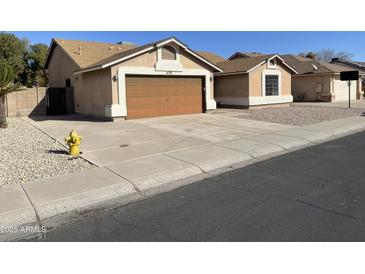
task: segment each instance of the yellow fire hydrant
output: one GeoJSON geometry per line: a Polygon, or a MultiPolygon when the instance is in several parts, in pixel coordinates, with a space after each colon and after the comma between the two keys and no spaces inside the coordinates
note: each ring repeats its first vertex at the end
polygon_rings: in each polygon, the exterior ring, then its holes
{"type": "Polygon", "coordinates": [[[72,156],[78,156],[80,153],[79,145],[81,144],[82,136],[79,136],[75,130],[73,129],[68,137],[65,138],[65,141],[69,147],[69,154],[72,156]]]}

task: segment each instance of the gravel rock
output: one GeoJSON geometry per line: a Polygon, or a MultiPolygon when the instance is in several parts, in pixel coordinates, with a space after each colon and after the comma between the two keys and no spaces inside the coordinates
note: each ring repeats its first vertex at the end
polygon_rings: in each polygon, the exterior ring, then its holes
{"type": "Polygon", "coordinates": [[[67,148],[66,148],[33,126],[18,118],[11,118],[7,120],[9,125],[7,129],[0,129],[0,188],[4,186],[9,185],[29,182],[79,171],[92,167],[93,165],[81,158],[73,158],[67,154],[67,148]]]}
{"type": "Polygon", "coordinates": [[[302,126],[333,120],[340,119],[348,117],[364,115],[365,110],[361,109],[352,109],[333,107],[323,107],[301,106],[291,106],[289,107],[276,107],[257,109],[246,109],[224,110],[234,113],[230,116],[241,118],[257,120],[288,125],[297,126],[302,126]]]}

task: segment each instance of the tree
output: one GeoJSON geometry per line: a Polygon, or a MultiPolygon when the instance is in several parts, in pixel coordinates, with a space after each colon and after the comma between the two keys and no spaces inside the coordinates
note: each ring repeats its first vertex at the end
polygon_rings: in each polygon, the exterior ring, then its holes
{"type": "Polygon", "coordinates": [[[353,55],[351,53],[343,52],[345,51],[341,51],[336,53],[336,57],[347,61],[351,60],[351,59],[353,55]]]}
{"type": "Polygon", "coordinates": [[[304,52],[299,54],[299,56],[306,57],[304,58],[309,58],[315,60],[316,60],[317,56],[318,55],[314,52],[310,51],[308,52],[304,52]]]}
{"type": "Polygon", "coordinates": [[[319,51],[317,55],[317,60],[321,61],[330,62],[336,55],[335,51],[331,49],[323,49],[319,51]]]}
{"type": "Polygon", "coordinates": [[[32,85],[37,84],[35,85],[44,86],[47,84],[47,77],[45,72],[43,68],[44,64],[48,51],[48,46],[45,44],[40,43],[29,46],[29,50],[27,56],[27,60],[26,60],[28,71],[28,82],[32,85]]]}
{"type": "Polygon", "coordinates": [[[334,50],[330,49],[323,49],[317,52],[310,51],[308,52],[303,52],[298,55],[300,56],[320,61],[329,62],[334,58],[340,58],[344,60],[350,60],[352,56],[352,54],[344,51],[341,51],[336,53],[334,50]]]}
{"type": "Polygon", "coordinates": [[[0,128],[6,128],[7,126],[6,117],[5,100],[5,96],[8,94],[22,89],[21,87],[21,83],[19,82],[15,83],[16,74],[14,72],[8,65],[0,65],[0,128]]]}
{"type": "Polygon", "coordinates": [[[0,66],[8,66],[12,69],[16,76],[17,76],[24,72],[26,66],[25,57],[27,52],[27,48],[29,43],[26,39],[21,40],[14,35],[8,33],[0,32],[0,66]]]}

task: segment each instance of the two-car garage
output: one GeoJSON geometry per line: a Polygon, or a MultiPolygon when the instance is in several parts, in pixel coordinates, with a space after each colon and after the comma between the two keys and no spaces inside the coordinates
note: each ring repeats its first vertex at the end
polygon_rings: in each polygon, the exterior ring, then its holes
{"type": "Polygon", "coordinates": [[[204,83],[202,77],[181,77],[167,76],[163,77],[159,76],[130,76],[126,75],[126,82],[127,116],[128,119],[142,118],[164,116],[200,113],[204,111],[204,100],[203,87],[204,83]]]}

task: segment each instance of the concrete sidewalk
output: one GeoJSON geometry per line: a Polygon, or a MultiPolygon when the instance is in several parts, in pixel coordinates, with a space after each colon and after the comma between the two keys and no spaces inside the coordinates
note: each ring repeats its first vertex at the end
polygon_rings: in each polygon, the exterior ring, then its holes
{"type": "MultiPolygon", "coordinates": [[[[133,126],[129,123],[122,124],[127,138],[131,138],[130,146],[117,146],[120,142],[107,140],[109,146],[104,149],[92,149],[101,145],[91,145],[82,156],[95,163],[96,167],[85,171],[28,183],[15,187],[2,189],[0,193],[0,218],[2,226],[19,227],[26,225],[40,227],[44,226],[51,227],[76,217],[83,212],[98,208],[108,208],[125,204],[138,200],[216,175],[227,170],[244,166],[298,149],[330,140],[360,131],[365,130],[365,117],[355,117],[331,121],[303,127],[292,127],[248,120],[232,118],[224,118],[225,128],[231,127],[233,131],[225,132],[219,124],[221,117],[217,116],[208,121],[211,125],[201,128],[195,128],[193,133],[190,129],[181,136],[181,127],[188,127],[189,121],[185,121],[180,128],[165,130],[169,119],[133,121],[133,126]],[[158,138],[154,140],[146,133],[143,123],[148,123],[151,130],[158,138]],[[137,128],[141,128],[141,132],[131,139],[137,128]],[[153,130],[153,126],[163,128],[164,132],[153,130]],[[209,131],[210,134],[203,134],[204,130],[209,131]],[[256,123],[261,123],[259,128],[256,123]],[[132,132],[128,132],[128,126],[132,132]]],[[[10,240],[24,237],[38,232],[31,229],[22,233],[0,233],[0,240],[10,240]]],[[[108,133],[113,139],[113,134],[120,133],[115,127],[116,123],[107,123],[111,128],[108,133]]],[[[96,137],[93,142],[99,142],[96,137]]]]}

